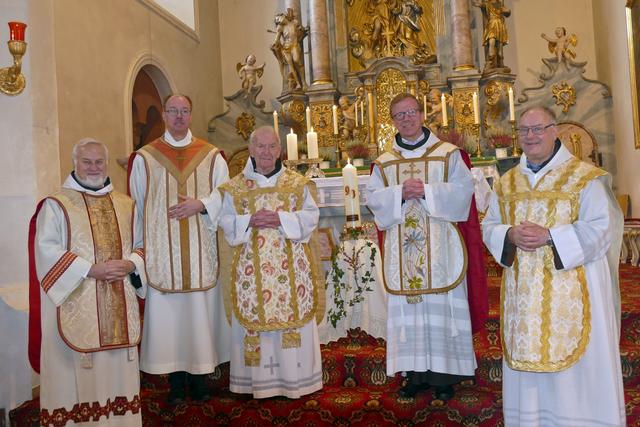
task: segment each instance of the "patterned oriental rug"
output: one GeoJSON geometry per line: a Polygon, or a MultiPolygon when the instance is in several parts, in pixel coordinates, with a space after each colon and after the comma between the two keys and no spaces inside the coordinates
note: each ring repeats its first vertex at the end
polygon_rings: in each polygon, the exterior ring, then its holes
{"type": "MultiPolygon", "coordinates": [[[[230,393],[228,388],[229,364],[222,364],[208,379],[215,394],[211,400],[198,404],[189,402],[172,407],[165,403],[168,392],[167,376],[141,375],[142,415],[144,426],[346,426],[503,426],[501,391],[501,358],[498,309],[500,277],[490,277],[490,317],[484,330],[473,337],[479,365],[474,383],[469,382],[458,385],[453,399],[446,403],[434,398],[431,391],[422,392],[414,399],[401,398],[397,393],[403,379],[399,376],[389,378],[385,374],[385,341],[376,339],[359,330],[351,330],[346,338],[322,346],[324,388],[320,391],[296,400],[284,398],[254,399],[249,396],[230,393]]],[[[621,355],[625,389],[627,420],[629,426],[640,426],[640,268],[621,264],[622,324],[621,355]]],[[[38,426],[39,401],[35,398],[10,412],[10,421],[13,426],[38,426]]]]}

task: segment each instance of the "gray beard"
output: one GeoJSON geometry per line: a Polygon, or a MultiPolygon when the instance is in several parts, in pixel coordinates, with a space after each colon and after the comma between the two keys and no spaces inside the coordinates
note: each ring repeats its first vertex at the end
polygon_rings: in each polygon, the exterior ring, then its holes
{"type": "Polygon", "coordinates": [[[82,185],[93,188],[103,188],[106,177],[94,178],[96,179],[90,178],[80,178],[76,173],[76,178],[82,185]]]}

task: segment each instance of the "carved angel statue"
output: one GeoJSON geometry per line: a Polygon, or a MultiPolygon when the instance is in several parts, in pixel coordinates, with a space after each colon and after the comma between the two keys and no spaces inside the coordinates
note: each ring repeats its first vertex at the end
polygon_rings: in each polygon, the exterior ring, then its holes
{"type": "Polygon", "coordinates": [[[274,21],[276,28],[274,41],[271,46],[271,49],[279,63],[280,69],[283,79],[283,90],[287,90],[306,89],[306,85],[303,57],[302,39],[308,34],[308,29],[302,26],[295,16],[293,9],[288,8],[286,13],[280,13],[276,14],[274,21]]]}
{"type": "Polygon", "coordinates": [[[349,140],[354,138],[355,120],[355,103],[350,103],[349,98],[343,95],[339,98],[338,102],[339,106],[339,110],[341,114],[341,118],[339,118],[339,128],[342,139],[349,140]]]}
{"type": "Polygon", "coordinates": [[[575,47],[577,44],[577,38],[575,34],[567,36],[566,27],[557,27],[555,30],[555,38],[548,37],[545,33],[540,34],[542,38],[548,41],[548,46],[549,52],[555,54],[557,59],[558,64],[564,61],[566,66],[568,60],[575,59],[576,53],[571,48],[571,46],[575,47]]]}
{"type": "Polygon", "coordinates": [[[249,96],[252,89],[257,83],[257,79],[261,77],[263,73],[265,64],[264,63],[260,66],[255,66],[256,58],[253,54],[249,54],[246,58],[244,63],[237,63],[236,68],[239,76],[242,82],[242,88],[245,92],[245,97],[249,96]]]}
{"type": "Polygon", "coordinates": [[[426,122],[431,128],[435,129],[439,129],[442,125],[442,107],[441,98],[442,92],[436,88],[432,88],[429,92],[427,99],[427,110],[425,113],[425,118],[426,122]]]}

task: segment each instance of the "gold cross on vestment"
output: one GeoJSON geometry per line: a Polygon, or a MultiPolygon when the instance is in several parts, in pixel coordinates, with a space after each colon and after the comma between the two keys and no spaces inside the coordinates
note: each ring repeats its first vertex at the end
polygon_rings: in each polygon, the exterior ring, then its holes
{"type": "Polygon", "coordinates": [[[409,169],[402,172],[403,176],[404,175],[410,174],[410,178],[412,179],[414,178],[414,174],[421,174],[422,172],[422,170],[415,167],[415,163],[411,162],[413,163],[410,163],[409,169]]]}
{"type": "Polygon", "coordinates": [[[178,160],[179,167],[182,167],[183,163],[183,161],[187,159],[187,157],[183,154],[178,154],[176,157],[177,162],[178,160]]]}

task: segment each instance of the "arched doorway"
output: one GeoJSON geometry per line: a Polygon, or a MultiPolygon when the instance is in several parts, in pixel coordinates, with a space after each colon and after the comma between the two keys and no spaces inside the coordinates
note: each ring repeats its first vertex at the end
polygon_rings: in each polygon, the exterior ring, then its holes
{"type": "Polygon", "coordinates": [[[162,98],[156,85],[146,69],[153,66],[147,65],[140,70],[135,78],[131,102],[132,116],[133,149],[136,150],[159,137],[162,136],[164,129],[161,112],[162,112],[162,98]]]}

